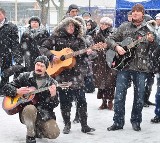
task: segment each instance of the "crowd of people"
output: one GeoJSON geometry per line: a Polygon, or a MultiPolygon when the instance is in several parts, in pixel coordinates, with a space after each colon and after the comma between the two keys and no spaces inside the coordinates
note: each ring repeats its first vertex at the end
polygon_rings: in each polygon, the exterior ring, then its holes
{"type": "Polygon", "coordinates": [[[125,103],[127,90],[133,83],[134,91],[134,98],[130,121],[134,131],[141,131],[142,113],[143,107],[155,106],[155,117],[150,121],[153,123],[160,123],[160,66],[159,64],[160,50],[159,46],[160,42],[160,14],[156,14],[155,19],[146,14],[143,5],[138,3],[134,5],[128,15],[128,21],[124,22],[117,28],[113,28],[113,20],[105,16],[101,18],[98,25],[92,18],[91,13],[85,12],[80,16],[80,11],[77,5],[73,4],[69,6],[66,14],[58,25],[56,26],[51,34],[41,25],[41,21],[39,17],[33,16],[28,21],[29,27],[23,33],[21,37],[18,37],[18,31],[17,26],[7,21],[5,10],[0,7],[0,61],[1,73],[0,92],[1,96],[14,98],[18,95],[21,95],[20,100],[28,100],[30,93],[35,92],[35,96],[38,100],[32,103],[27,102],[19,112],[19,116],[20,122],[26,126],[27,130],[26,139],[26,143],[36,143],[36,138],[45,138],[54,139],[59,136],[60,130],[56,121],[56,117],[54,110],[59,104],[64,124],[63,133],[68,135],[71,130],[71,108],[74,100],[76,107],[76,114],[73,123],[81,123],[81,132],[86,133],[95,132],[94,128],[89,126],[87,121],[88,117],[87,108],[87,103],[85,93],[93,93],[97,87],[97,99],[102,99],[102,103],[97,110],[109,110],[114,111],[113,124],[106,130],[113,131],[123,129],[125,122],[125,103]],[[155,96],[155,103],[150,102],[149,99],[154,81],[155,75],[157,75],[157,92],[155,96]],[[52,69],[57,68],[56,65],[64,64],[57,71],[55,75],[48,73],[48,69],[53,73],[52,69]],[[59,84],[68,84],[67,88],[62,88],[59,84]],[[13,81],[9,82],[9,77],[14,74],[13,81]],[[36,91],[47,87],[47,90],[36,92],[36,91]],[[71,64],[66,65],[65,61],[71,64]],[[15,63],[12,62],[14,58],[15,63]]]}

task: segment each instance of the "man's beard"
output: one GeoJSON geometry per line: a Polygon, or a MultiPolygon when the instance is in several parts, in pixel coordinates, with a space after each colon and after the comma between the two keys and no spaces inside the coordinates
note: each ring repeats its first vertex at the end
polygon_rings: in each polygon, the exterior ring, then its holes
{"type": "Polygon", "coordinates": [[[42,77],[42,75],[37,73],[35,73],[35,76],[38,78],[42,77]]]}

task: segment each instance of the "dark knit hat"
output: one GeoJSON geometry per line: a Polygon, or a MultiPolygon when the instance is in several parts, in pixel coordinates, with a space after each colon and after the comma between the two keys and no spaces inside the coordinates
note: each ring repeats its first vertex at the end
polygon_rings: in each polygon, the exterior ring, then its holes
{"type": "Polygon", "coordinates": [[[41,22],[40,18],[36,16],[32,16],[28,22],[30,25],[31,23],[31,21],[37,21],[39,24],[40,27],[41,22]]]}
{"type": "Polygon", "coordinates": [[[36,64],[38,62],[44,63],[47,69],[49,65],[49,58],[48,60],[47,56],[41,55],[43,56],[39,56],[36,58],[34,63],[36,64]]]}
{"type": "Polygon", "coordinates": [[[68,8],[67,13],[68,13],[73,9],[77,9],[79,12],[79,9],[77,5],[73,4],[71,4],[68,8]]]}
{"type": "Polygon", "coordinates": [[[142,12],[144,16],[145,11],[144,6],[142,4],[138,3],[136,4],[132,7],[132,12],[136,11],[141,12],[142,12]]]}

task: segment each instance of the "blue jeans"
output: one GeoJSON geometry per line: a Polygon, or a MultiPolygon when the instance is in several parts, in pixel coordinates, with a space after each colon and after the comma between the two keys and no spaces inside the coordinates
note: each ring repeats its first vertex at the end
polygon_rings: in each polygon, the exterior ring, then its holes
{"type": "Polygon", "coordinates": [[[119,71],[117,75],[116,88],[116,92],[114,102],[114,115],[113,120],[116,125],[123,127],[125,123],[125,106],[126,96],[128,87],[128,83],[130,82],[131,79],[133,81],[134,89],[134,99],[132,108],[131,119],[130,118],[131,123],[135,122],[140,123],[142,122],[142,112],[144,101],[145,85],[146,73],[142,72],[140,72],[129,70],[122,70],[124,71],[119,71]]]}
{"type": "Polygon", "coordinates": [[[160,116],[160,77],[158,77],[157,80],[157,90],[155,99],[156,101],[155,100],[156,104],[155,113],[159,118],[160,116]]]}

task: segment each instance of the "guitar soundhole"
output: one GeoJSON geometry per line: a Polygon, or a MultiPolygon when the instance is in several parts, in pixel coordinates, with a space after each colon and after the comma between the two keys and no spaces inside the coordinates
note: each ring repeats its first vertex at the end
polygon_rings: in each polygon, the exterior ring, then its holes
{"type": "Polygon", "coordinates": [[[28,101],[29,95],[30,94],[25,94],[19,98],[18,101],[19,102],[25,102],[27,99],[28,101]]]}
{"type": "Polygon", "coordinates": [[[65,56],[63,54],[60,58],[61,61],[64,61],[65,60],[65,56]]]}

